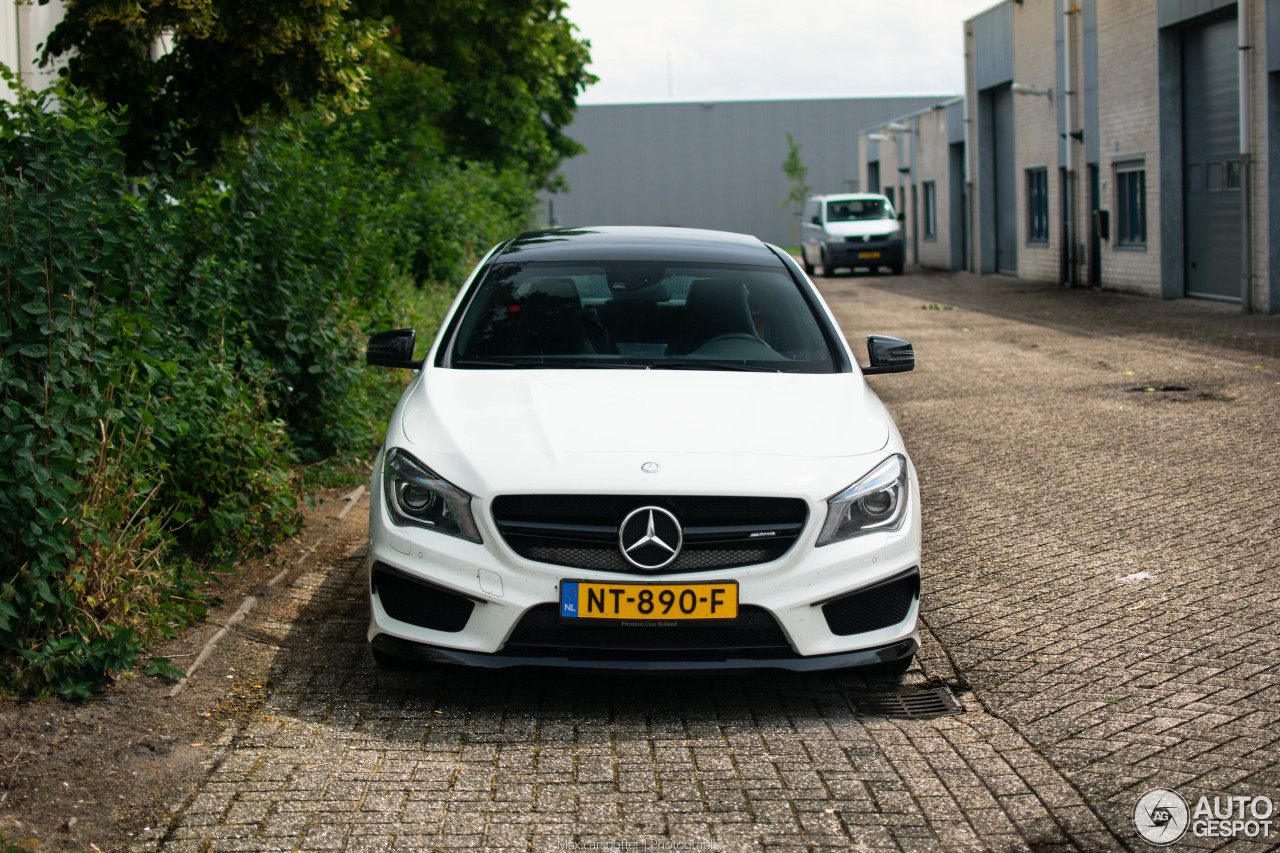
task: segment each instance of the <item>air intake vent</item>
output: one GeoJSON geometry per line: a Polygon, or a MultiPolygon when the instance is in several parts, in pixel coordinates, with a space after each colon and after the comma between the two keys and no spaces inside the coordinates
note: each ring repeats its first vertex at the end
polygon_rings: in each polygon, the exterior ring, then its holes
{"type": "Polygon", "coordinates": [[[682,625],[621,628],[615,625],[579,625],[562,623],[556,604],[542,604],[530,609],[521,620],[503,650],[503,654],[539,656],[554,652],[574,659],[715,660],[755,658],[764,660],[795,657],[794,652],[774,617],[766,609],[743,605],[738,619],[729,625],[682,625]]]}
{"type": "Polygon", "coordinates": [[[821,603],[824,616],[832,633],[841,636],[846,636],[886,628],[902,622],[907,617],[913,602],[919,597],[920,579],[918,568],[913,568],[906,572],[864,589],[821,603]]]}
{"type": "Polygon", "coordinates": [[[410,576],[383,563],[375,562],[371,578],[372,587],[387,614],[397,620],[428,629],[452,633],[460,632],[466,625],[475,606],[475,601],[443,588],[410,576]]]}

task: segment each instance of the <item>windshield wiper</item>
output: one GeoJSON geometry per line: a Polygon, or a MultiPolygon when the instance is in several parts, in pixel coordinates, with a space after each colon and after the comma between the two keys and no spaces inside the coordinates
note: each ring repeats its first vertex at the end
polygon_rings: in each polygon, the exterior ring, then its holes
{"type": "Polygon", "coordinates": [[[750,364],[739,362],[699,359],[662,359],[652,363],[653,369],[698,370],[719,370],[753,372],[784,372],[779,368],[766,366],[758,364],[750,364]]]}
{"type": "Polygon", "coordinates": [[[505,369],[647,369],[651,365],[646,363],[610,361],[553,357],[549,359],[542,356],[511,356],[503,359],[454,358],[452,362],[453,367],[475,367],[505,369]]]}
{"type": "Polygon", "coordinates": [[[463,367],[502,368],[513,368],[517,366],[514,362],[491,359],[473,359],[454,358],[451,363],[453,367],[463,367]]]}

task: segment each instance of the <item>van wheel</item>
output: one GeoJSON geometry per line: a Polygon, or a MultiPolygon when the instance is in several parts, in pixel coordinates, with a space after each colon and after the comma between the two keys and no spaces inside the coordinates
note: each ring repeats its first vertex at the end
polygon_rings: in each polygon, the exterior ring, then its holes
{"type": "Polygon", "coordinates": [[[827,255],[824,250],[820,256],[820,259],[823,270],[823,275],[826,277],[835,277],[835,269],[829,261],[827,255]]]}
{"type": "Polygon", "coordinates": [[[813,264],[810,263],[802,250],[802,267],[807,276],[812,277],[815,275],[816,270],[813,264]]]}
{"type": "Polygon", "coordinates": [[[898,263],[890,267],[892,275],[900,276],[904,274],[904,265],[903,261],[898,263]]]}

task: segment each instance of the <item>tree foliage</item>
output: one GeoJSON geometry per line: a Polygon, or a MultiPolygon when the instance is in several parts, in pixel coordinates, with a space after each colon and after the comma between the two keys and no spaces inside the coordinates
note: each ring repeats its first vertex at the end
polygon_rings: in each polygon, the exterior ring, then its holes
{"type": "Polygon", "coordinates": [[[788,131],[787,135],[788,153],[782,165],[783,171],[791,185],[790,192],[780,206],[784,208],[793,203],[802,208],[812,188],[806,181],[808,172],[807,166],[803,162],[800,154],[802,146],[793,137],[788,131]]]}
{"type": "Polygon", "coordinates": [[[154,142],[175,122],[183,123],[184,141],[204,164],[215,159],[225,138],[243,131],[259,114],[282,115],[297,107],[314,105],[325,111],[340,112],[364,106],[362,89],[367,76],[363,59],[380,45],[385,31],[379,23],[344,16],[345,0],[73,0],[45,46],[43,61],[66,56],[64,72],[72,82],[108,104],[126,109],[130,125],[121,145],[132,169],[141,170],[154,142]]]}
{"type": "Polygon", "coordinates": [[[590,42],[576,38],[574,25],[565,17],[565,0],[431,0],[353,0],[349,15],[365,19],[386,18],[405,58],[438,71],[438,90],[427,96],[444,100],[436,122],[444,138],[447,154],[464,160],[489,162],[500,169],[516,167],[526,170],[537,187],[548,183],[561,160],[585,150],[563,132],[572,120],[578,95],[597,79],[587,71],[590,42]]]}

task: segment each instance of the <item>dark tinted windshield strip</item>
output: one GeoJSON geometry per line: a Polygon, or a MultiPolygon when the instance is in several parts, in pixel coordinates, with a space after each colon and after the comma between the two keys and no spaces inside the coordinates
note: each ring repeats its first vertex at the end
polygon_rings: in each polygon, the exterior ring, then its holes
{"type": "Polygon", "coordinates": [[[514,261],[496,252],[477,276],[448,324],[434,362],[436,366],[467,368],[591,368],[608,366],[816,373],[849,372],[848,359],[820,303],[806,284],[772,246],[767,248],[772,264],[750,264],[653,260],[576,262],[514,261]]]}

